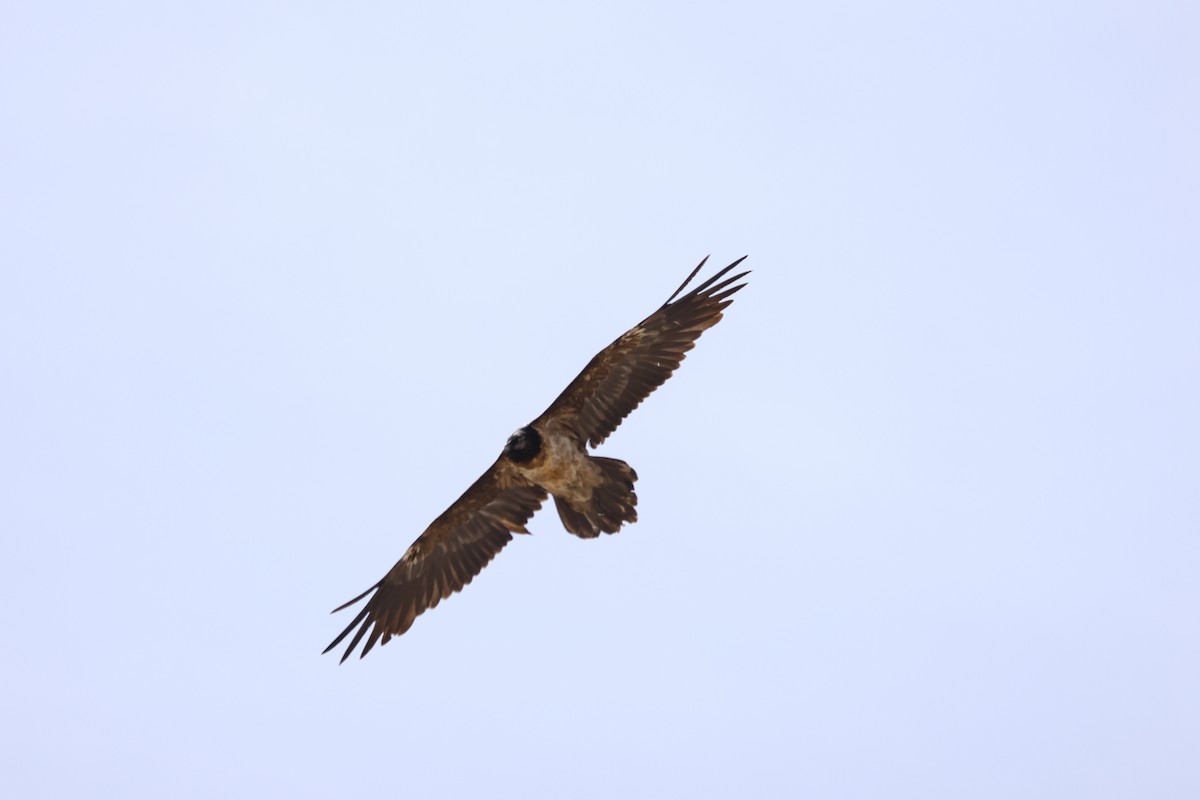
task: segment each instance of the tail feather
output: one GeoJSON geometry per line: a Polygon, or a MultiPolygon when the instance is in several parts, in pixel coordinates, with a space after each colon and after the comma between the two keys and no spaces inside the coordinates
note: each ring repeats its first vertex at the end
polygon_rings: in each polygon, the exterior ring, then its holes
{"type": "Polygon", "coordinates": [[[634,487],[637,477],[636,472],[626,463],[620,460],[602,457],[591,457],[591,461],[602,470],[603,480],[594,490],[587,508],[577,508],[555,495],[555,503],[564,527],[570,532],[582,538],[596,538],[601,532],[610,534],[618,531],[624,523],[631,523],[637,520],[636,506],[637,500],[634,487]]]}

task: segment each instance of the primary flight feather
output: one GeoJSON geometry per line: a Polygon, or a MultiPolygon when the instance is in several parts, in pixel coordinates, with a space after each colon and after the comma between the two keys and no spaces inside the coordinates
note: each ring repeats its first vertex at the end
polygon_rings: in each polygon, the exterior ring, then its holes
{"type": "Polygon", "coordinates": [[[708,260],[702,260],[665,304],[602,350],[537,419],[511,435],[495,463],[419,536],[389,572],[371,588],[333,611],[340,611],[371,595],[363,608],[323,652],[327,653],[355,632],[341,659],[343,663],[365,638],[360,657],[408,630],[417,616],[469,583],[512,538],[512,533],[529,533],[524,526],[550,494],[564,526],[570,532],[586,539],[613,532],[636,520],[635,470],[621,460],[588,455],[588,446],[596,448],[617,428],[621,421],[674,372],[700,335],[719,321],[748,271],[724,278],[745,259],[745,255],[687,293],[679,296],[708,260]]]}

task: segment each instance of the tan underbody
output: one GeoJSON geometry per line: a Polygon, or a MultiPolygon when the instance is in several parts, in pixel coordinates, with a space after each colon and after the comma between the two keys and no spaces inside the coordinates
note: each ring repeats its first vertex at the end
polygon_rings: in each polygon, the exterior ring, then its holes
{"type": "Polygon", "coordinates": [[[539,432],[542,436],[542,447],[538,455],[521,469],[527,478],[555,495],[577,506],[584,507],[591,499],[594,488],[602,482],[603,476],[600,470],[590,459],[585,449],[573,437],[552,429],[539,432]]]}

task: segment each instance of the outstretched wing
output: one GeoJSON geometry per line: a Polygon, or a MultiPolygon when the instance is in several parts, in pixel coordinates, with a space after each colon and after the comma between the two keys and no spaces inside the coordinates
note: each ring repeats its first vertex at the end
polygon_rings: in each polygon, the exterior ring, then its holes
{"type": "Polygon", "coordinates": [[[546,491],[522,480],[502,458],[496,461],[465,493],[426,529],[382,580],[362,594],[333,611],[340,611],[371,595],[363,609],[324,651],[329,652],[354,630],[358,629],[341,659],[345,661],[366,636],[360,657],[365,656],[378,642],[383,644],[407,631],[417,616],[468,584],[512,538],[512,533],[526,533],[525,524],[547,497],[546,491]]]}
{"type": "Polygon", "coordinates": [[[662,307],[598,353],[535,423],[553,421],[567,424],[594,448],[603,442],[646,397],[669,378],[702,333],[721,319],[723,310],[732,302],[731,296],[747,284],[736,284],[748,271],[720,280],[744,260],[744,256],[681,297],[677,297],[708,260],[706,256],[662,307]]]}

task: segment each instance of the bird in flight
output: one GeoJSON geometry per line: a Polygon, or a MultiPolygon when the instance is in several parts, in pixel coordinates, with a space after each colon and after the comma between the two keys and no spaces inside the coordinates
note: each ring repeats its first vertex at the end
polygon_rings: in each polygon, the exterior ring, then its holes
{"type": "Polygon", "coordinates": [[[745,259],[745,255],[688,292],[679,296],[706,263],[706,256],[664,305],[600,351],[541,415],[511,435],[495,463],[418,537],[389,572],[371,588],[333,611],[338,612],[370,596],[363,608],[323,652],[327,653],[355,632],[341,659],[343,663],[366,637],[360,657],[408,630],[418,616],[469,583],[517,533],[528,533],[524,525],[551,494],[565,530],[584,539],[613,533],[636,520],[635,471],[623,460],[589,455],[588,447],[597,448],[649,394],[669,378],[702,333],[718,322],[749,271],[724,278],[745,259]]]}

